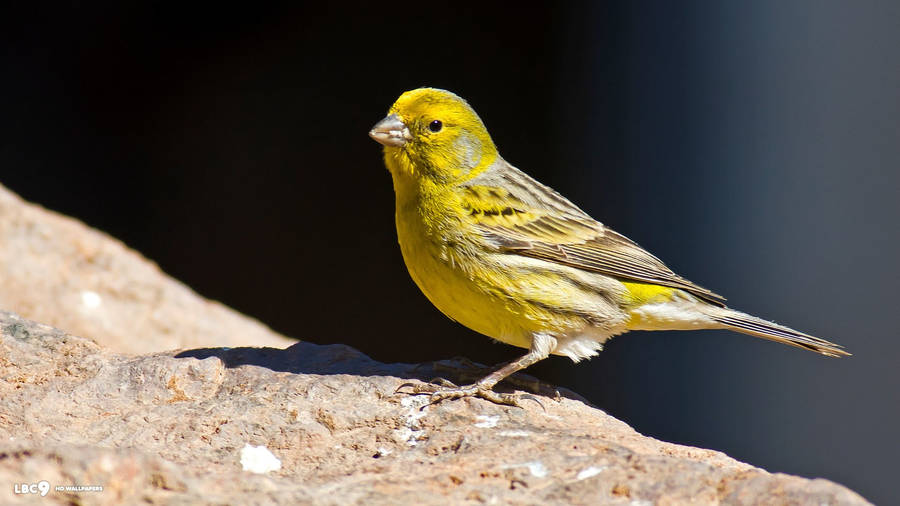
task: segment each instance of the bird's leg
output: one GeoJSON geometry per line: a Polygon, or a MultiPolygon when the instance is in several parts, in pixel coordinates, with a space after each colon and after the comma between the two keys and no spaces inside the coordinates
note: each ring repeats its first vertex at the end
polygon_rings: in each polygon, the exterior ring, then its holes
{"type": "Polygon", "coordinates": [[[435,404],[447,399],[455,399],[472,396],[481,398],[498,404],[518,406],[518,396],[514,394],[498,393],[492,390],[494,386],[508,376],[533,364],[547,357],[556,346],[557,340],[551,336],[543,334],[537,334],[533,337],[530,351],[520,358],[506,364],[471,385],[457,387],[444,379],[439,386],[433,383],[425,384],[403,384],[398,389],[411,385],[413,395],[420,394],[430,394],[430,404],[435,404]]]}
{"type": "MultiPolygon", "coordinates": [[[[506,362],[491,367],[479,364],[465,357],[455,357],[450,361],[459,365],[436,362],[431,366],[439,376],[429,381],[446,386],[457,386],[444,378],[450,378],[466,383],[474,382],[509,363],[506,362]]],[[[543,382],[537,378],[525,375],[514,374],[499,380],[512,388],[558,399],[562,396],[557,388],[543,382]]]]}

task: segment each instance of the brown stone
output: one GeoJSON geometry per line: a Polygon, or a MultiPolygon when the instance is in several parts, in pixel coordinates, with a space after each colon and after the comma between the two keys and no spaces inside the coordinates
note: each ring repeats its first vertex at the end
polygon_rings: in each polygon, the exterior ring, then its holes
{"type": "Polygon", "coordinates": [[[40,504],[413,504],[868,504],[861,496],[835,483],[766,472],[717,452],[665,443],[643,436],[567,391],[558,401],[546,396],[519,409],[470,398],[426,407],[427,398],[394,393],[401,384],[442,375],[451,379],[471,366],[458,360],[416,365],[378,363],[348,346],[295,343],[217,303],[206,301],[122,244],[75,221],[27,204],[0,186],[0,308],[23,313],[0,311],[0,486],[0,504],[37,502],[30,487],[45,479],[51,488],[40,504]],[[102,487],[102,491],[65,490],[65,486],[102,487]]]}
{"type": "MultiPolygon", "coordinates": [[[[103,492],[50,492],[45,500],[64,504],[76,499],[90,503],[177,502],[186,503],[441,504],[471,502],[526,504],[686,504],[868,504],[858,494],[832,482],[768,473],[717,452],[665,443],[642,436],[625,424],[575,398],[545,399],[519,408],[495,405],[477,398],[424,406],[428,399],[393,393],[402,384],[466,365],[448,362],[420,365],[378,363],[347,346],[298,343],[288,348],[211,348],[130,356],[109,351],[88,340],[2,311],[0,325],[0,484],[31,483],[46,479],[52,486],[102,485],[103,492]],[[241,451],[246,445],[265,446],[281,463],[280,469],[259,475],[242,470],[241,451]]],[[[11,499],[24,501],[27,496],[10,494],[11,499]]]]}
{"type": "Polygon", "coordinates": [[[85,335],[114,350],[131,353],[141,353],[181,347],[254,345],[285,347],[294,342],[275,333],[263,325],[220,304],[200,297],[186,286],[162,273],[157,266],[118,241],[75,220],[25,202],[0,185],[0,307],[79,335],[85,335]]]}

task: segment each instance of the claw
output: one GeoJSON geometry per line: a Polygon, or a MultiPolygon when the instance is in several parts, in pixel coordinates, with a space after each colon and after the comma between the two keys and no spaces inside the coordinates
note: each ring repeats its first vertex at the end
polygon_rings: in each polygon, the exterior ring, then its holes
{"type": "MultiPolygon", "coordinates": [[[[541,401],[535,396],[530,394],[522,394],[520,398],[524,400],[530,400],[538,404],[546,414],[547,411],[545,407],[541,401]]],[[[517,406],[520,407],[522,406],[517,406]]]]}
{"type": "Polygon", "coordinates": [[[440,377],[436,377],[429,380],[428,384],[437,384],[443,387],[448,388],[454,389],[455,388],[460,388],[456,384],[444,378],[440,377]]]}
{"type": "MultiPolygon", "coordinates": [[[[449,387],[437,388],[432,392],[428,404],[419,409],[424,409],[424,407],[434,405],[446,400],[460,399],[466,397],[478,397],[497,404],[518,407],[522,407],[519,402],[519,396],[515,394],[503,393],[499,393],[487,388],[475,384],[462,387],[449,387]]],[[[536,399],[532,399],[539,403],[536,399]]]]}
{"type": "Polygon", "coordinates": [[[398,386],[394,393],[395,394],[401,393],[401,390],[406,387],[410,387],[414,390],[409,395],[415,395],[419,393],[426,393],[424,392],[416,392],[416,390],[422,387],[421,385],[416,383],[411,382],[407,382],[398,386]]]}
{"type": "Polygon", "coordinates": [[[426,383],[407,382],[399,385],[393,394],[402,393],[399,391],[405,387],[411,387],[413,391],[411,393],[412,395],[429,393],[430,394],[440,391],[442,387],[446,389],[456,389],[460,387],[445,378],[435,377],[430,380],[426,383]]]}
{"type": "Polygon", "coordinates": [[[477,383],[460,387],[443,378],[437,377],[432,379],[427,383],[407,382],[398,386],[394,394],[403,393],[410,395],[429,395],[429,402],[418,409],[422,410],[429,406],[435,405],[445,400],[452,400],[467,397],[477,397],[499,405],[504,405],[523,408],[519,400],[530,400],[536,403],[546,412],[546,407],[536,396],[529,394],[500,393],[477,383]],[[407,387],[411,387],[411,392],[400,392],[407,387]]]}

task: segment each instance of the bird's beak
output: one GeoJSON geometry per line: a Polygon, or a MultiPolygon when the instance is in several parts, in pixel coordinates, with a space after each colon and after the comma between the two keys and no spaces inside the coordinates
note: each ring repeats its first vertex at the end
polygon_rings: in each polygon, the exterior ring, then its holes
{"type": "Polygon", "coordinates": [[[369,136],[378,142],[386,146],[398,147],[402,147],[412,138],[408,128],[403,122],[397,114],[391,114],[380,121],[370,130],[369,136]]]}

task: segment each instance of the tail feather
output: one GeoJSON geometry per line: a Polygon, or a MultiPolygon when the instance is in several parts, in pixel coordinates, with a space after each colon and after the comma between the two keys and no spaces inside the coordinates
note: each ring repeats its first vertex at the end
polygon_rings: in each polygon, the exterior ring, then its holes
{"type": "Polygon", "coordinates": [[[724,308],[715,308],[714,314],[708,315],[715,321],[728,329],[785,344],[810,350],[828,356],[836,357],[849,356],[848,352],[844,351],[842,346],[744,313],[724,308]]]}

